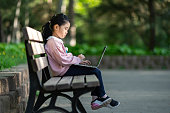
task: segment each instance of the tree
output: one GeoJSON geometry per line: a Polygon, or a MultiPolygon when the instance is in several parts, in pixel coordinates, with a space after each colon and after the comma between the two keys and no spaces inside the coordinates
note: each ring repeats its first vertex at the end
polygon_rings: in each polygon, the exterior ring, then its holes
{"type": "MultiPolygon", "coordinates": [[[[167,31],[168,19],[168,10],[169,10],[167,1],[165,0],[154,0],[124,0],[123,2],[118,0],[105,0],[107,1],[102,1],[100,5],[96,7],[90,9],[88,14],[93,14],[95,25],[93,26],[95,37],[90,39],[99,39],[96,37],[103,37],[103,41],[104,39],[107,43],[114,44],[125,44],[130,45],[134,47],[141,47],[153,50],[155,46],[157,47],[161,46],[161,45],[165,47],[165,44],[167,47],[168,37],[170,34],[168,30],[167,31]],[[167,25],[164,24],[166,23],[167,25]],[[162,44],[159,43],[161,42],[162,44]]],[[[84,30],[85,29],[89,30],[90,29],[86,24],[84,30]]],[[[91,36],[93,36],[92,31],[90,35],[91,36]]],[[[99,41],[102,43],[102,40],[99,41]]],[[[85,23],[89,25],[91,24],[85,23]]]]}
{"type": "Polygon", "coordinates": [[[68,14],[70,21],[70,39],[71,37],[70,44],[71,46],[75,46],[76,44],[76,28],[74,24],[74,0],[69,0],[69,14],[68,14]]]}
{"type": "Polygon", "coordinates": [[[57,13],[61,13],[62,6],[63,2],[63,0],[57,0],[57,6],[58,4],[57,13]]]}
{"type": "Polygon", "coordinates": [[[1,38],[0,42],[5,42],[10,41],[11,37],[13,18],[14,17],[13,13],[14,15],[14,11],[16,7],[16,0],[8,0],[8,2],[4,0],[2,0],[0,4],[1,22],[0,20],[1,26],[1,30],[0,28],[1,34],[1,38]]]}
{"type": "MultiPolygon", "coordinates": [[[[65,0],[22,0],[22,4],[20,7],[20,13],[18,19],[19,24],[16,29],[21,32],[22,27],[29,25],[29,26],[41,31],[42,24],[43,26],[57,11],[65,13],[66,6],[68,7],[67,12],[70,19],[71,24],[70,33],[70,39],[72,39],[73,45],[76,44],[76,41],[80,43],[97,44],[97,45],[106,43],[109,44],[115,44],[120,45],[125,44],[129,45],[133,47],[140,47],[152,50],[156,47],[163,47],[168,48],[170,41],[170,26],[169,22],[170,18],[169,11],[169,4],[168,0],[126,0],[122,1],[118,0],[65,0]]],[[[0,32],[1,34],[0,41],[11,42],[13,30],[14,21],[16,9],[16,4],[20,1],[16,0],[7,0],[9,1],[2,0],[0,4],[0,32]]]]}
{"type": "Polygon", "coordinates": [[[154,0],[149,0],[148,3],[149,10],[150,14],[149,18],[150,30],[150,39],[149,48],[152,52],[154,50],[155,44],[155,13],[154,4],[154,0]]]}
{"type": "Polygon", "coordinates": [[[5,42],[5,38],[3,34],[2,24],[2,20],[1,13],[0,11],[0,42],[5,42]]]}
{"type": "Polygon", "coordinates": [[[14,21],[13,26],[12,38],[12,42],[14,42],[19,43],[21,39],[20,25],[19,21],[18,17],[19,19],[20,14],[21,0],[18,0],[16,9],[14,21]]]}

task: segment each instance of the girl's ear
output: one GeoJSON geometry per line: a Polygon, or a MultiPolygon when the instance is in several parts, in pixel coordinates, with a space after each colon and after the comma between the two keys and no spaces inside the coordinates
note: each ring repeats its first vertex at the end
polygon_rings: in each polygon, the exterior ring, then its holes
{"type": "Polygon", "coordinates": [[[53,30],[59,30],[59,26],[60,25],[56,24],[53,26],[53,30]]]}

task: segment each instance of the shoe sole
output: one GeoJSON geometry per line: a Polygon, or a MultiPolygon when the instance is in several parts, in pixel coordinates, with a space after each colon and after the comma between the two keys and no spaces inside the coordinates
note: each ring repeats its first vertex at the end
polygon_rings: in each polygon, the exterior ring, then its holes
{"type": "Polygon", "coordinates": [[[110,105],[110,102],[113,100],[110,98],[109,98],[103,102],[100,106],[102,107],[106,107],[109,103],[110,105]]]}

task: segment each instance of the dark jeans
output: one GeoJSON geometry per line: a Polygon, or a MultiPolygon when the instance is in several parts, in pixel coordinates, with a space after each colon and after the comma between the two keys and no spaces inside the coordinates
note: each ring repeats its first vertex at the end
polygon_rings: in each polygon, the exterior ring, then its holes
{"type": "Polygon", "coordinates": [[[86,75],[90,75],[95,74],[96,76],[99,80],[100,86],[96,87],[95,90],[94,89],[91,93],[92,96],[96,96],[101,97],[105,95],[106,94],[104,88],[102,77],[101,72],[98,68],[94,68],[86,67],[75,65],[71,65],[67,72],[63,75],[66,76],[73,76],[86,75]]]}

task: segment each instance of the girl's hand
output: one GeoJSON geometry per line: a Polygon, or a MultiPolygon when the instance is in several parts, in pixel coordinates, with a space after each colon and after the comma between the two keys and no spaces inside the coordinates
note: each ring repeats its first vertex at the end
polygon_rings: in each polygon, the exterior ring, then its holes
{"type": "Polygon", "coordinates": [[[78,55],[78,56],[81,60],[85,59],[85,56],[82,54],[78,55]]]}
{"type": "Polygon", "coordinates": [[[88,60],[82,60],[84,61],[80,62],[80,64],[89,65],[92,63],[88,60]]]}

